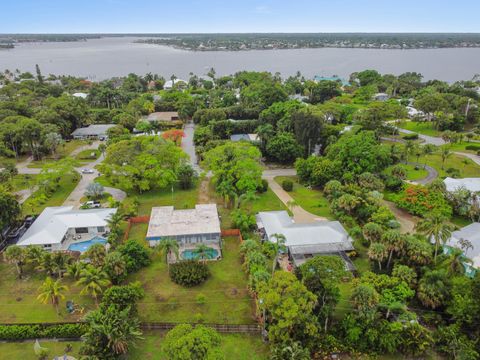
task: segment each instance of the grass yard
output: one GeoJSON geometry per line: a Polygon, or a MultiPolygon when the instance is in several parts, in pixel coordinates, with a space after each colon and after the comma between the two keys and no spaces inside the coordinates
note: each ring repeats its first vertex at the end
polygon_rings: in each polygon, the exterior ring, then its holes
{"type": "Polygon", "coordinates": [[[38,290],[46,277],[44,273],[37,272],[30,268],[25,274],[24,279],[18,279],[16,271],[13,265],[0,262],[0,277],[2,280],[0,283],[0,322],[5,323],[24,323],[49,322],[74,321],[80,319],[83,315],[79,314],[71,315],[66,312],[65,306],[66,300],[72,300],[87,310],[94,308],[94,302],[92,298],[87,296],[79,295],[81,289],[69,278],[64,278],[63,283],[68,286],[68,290],[65,294],[65,299],[60,301],[60,315],[57,314],[54,307],[50,304],[43,304],[37,300],[38,290]]]}
{"type": "MultiPolygon", "coordinates": [[[[38,359],[34,352],[34,339],[29,341],[10,343],[0,343],[0,350],[1,356],[5,359],[11,359],[34,360],[38,359]]],[[[63,358],[65,348],[67,344],[71,344],[73,349],[68,355],[78,358],[78,353],[82,342],[68,342],[46,341],[40,341],[41,346],[49,350],[49,359],[56,356],[60,359],[63,358]]]]}
{"type": "Polygon", "coordinates": [[[450,143],[442,146],[447,147],[450,151],[467,152],[465,153],[477,154],[478,150],[467,150],[466,147],[469,146],[476,146],[480,151],[480,143],[476,143],[472,142],[462,141],[463,142],[455,143],[450,143]]]}
{"type": "Polygon", "coordinates": [[[33,196],[27,199],[23,205],[23,214],[39,214],[45,207],[52,206],[61,206],[68,196],[73,190],[79,182],[79,178],[77,174],[72,174],[64,177],[60,180],[60,183],[58,188],[48,200],[42,204],[38,203],[34,200],[33,201],[33,196]]]}
{"type": "Polygon", "coordinates": [[[38,175],[32,174],[17,174],[11,179],[10,183],[12,187],[12,191],[14,192],[26,189],[31,188],[35,185],[36,177],[38,175]]]}
{"type": "MultiPolygon", "coordinates": [[[[428,171],[423,169],[423,165],[419,165],[418,171],[417,168],[416,170],[414,165],[406,164],[398,164],[398,166],[401,166],[406,172],[406,179],[409,180],[413,181],[422,179],[428,176],[428,171]]],[[[384,170],[384,173],[389,174],[390,174],[392,169],[395,166],[390,166],[384,170]]]]}
{"type": "MultiPolygon", "coordinates": [[[[254,303],[247,291],[247,278],[241,267],[238,238],[233,237],[224,238],[222,260],[209,262],[208,265],[211,271],[211,276],[205,283],[193,288],[186,288],[173,283],[169,277],[166,262],[158,255],[151,265],[130,276],[128,281],[139,281],[143,284],[146,294],[145,298],[141,300],[138,306],[141,319],[149,321],[180,322],[189,322],[202,321],[209,323],[249,324],[254,322],[254,303]],[[201,294],[207,298],[204,304],[197,303],[196,298],[201,294]]],[[[135,233],[139,233],[141,229],[135,229],[135,233]]]]}
{"type": "Polygon", "coordinates": [[[87,149],[78,153],[74,158],[78,160],[90,162],[95,160],[99,157],[101,153],[99,150],[95,149],[87,149]],[[93,157],[92,155],[93,153],[93,157]]]}
{"type": "MultiPolygon", "coordinates": [[[[228,359],[235,360],[265,360],[269,358],[268,353],[268,345],[263,343],[260,336],[237,334],[221,334],[221,348],[228,359]]],[[[149,332],[142,336],[146,339],[140,342],[135,349],[132,350],[127,359],[136,360],[166,360],[167,358],[162,348],[162,341],[165,333],[149,332]]]]}
{"type": "MultiPolygon", "coordinates": [[[[81,140],[72,140],[65,143],[57,149],[57,159],[61,159],[69,155],[74,151],[80,147],[88,145],[88,142],[81,140]]],[[[50,153],[41,160],[36,161],[32,161],[32,163],[27,167],[34,168],[41,168],[44,164],[53,162],[57,161],[50,153]]],[[[92,150],[88,150],[91,152],[92,150]]]]}
{"type": "Polygon", "coordinates": [[[430,136],[437,137],[441,137],[442,132],[435,129],[434,130],[433,123],[431,122],[422,122],[406,121],[399,124],[398,127],[425,135],[430,136]]]}
{"type": "MultiPolygon", "coordinates": [[[[444,169],[442,169],[442,159],[440,153],[434,153],[426,156],[426,163],[437,170],[439,174],[439,177],[444,178],[450,175],[445,171],[450,168],[458,169],[461,178],[470,177],[478,177],[480,173],[480,166],[475,163],[470,159],[456,154],[451,154],[446,160],[444,165],[444,169]]],[[[425,163],[425,157],[421,156],[419,162],[421,163],[425,163]]],[[[415,162],[416,158],[412,156],[409,159],[409,161],[415,162]]]]}
{"type": "Polygon", "coordinates": [[[298,182],[298,180],[296,176],[284,177],[280,176],[275,178],[275,181],[281,185],[284,180],[288,179],[293,181],[294,183],[293,191],[289,192],[290,196],[305,210],[318,216],[324,217],[328,219],[334,219],[334,217],[330,210],[329,204],[327,199],[323,196],[323,192],[317,189],[309,189],[298,182]]]}

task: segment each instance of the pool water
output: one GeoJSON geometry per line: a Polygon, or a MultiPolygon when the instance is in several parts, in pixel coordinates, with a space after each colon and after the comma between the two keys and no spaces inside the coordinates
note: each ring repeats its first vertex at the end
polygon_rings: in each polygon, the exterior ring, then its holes
{"type": "MultiPolygon", "coordinates": [[[[181,254],[182,258],[187,260],[196,259],[198,258],[198,256],[195,252],[194,250],[183,250],[181,254]]],[[[217,250],[212,248],[210,248],[206,251],[209,256],[208,255],[207,259],[215,259],[217,258],[219,254],[217,250]]]]}
{"type": "Polygon", "coordinates": [[[68,247],[68,250],[73,251],[86,252],[92,245],[97,244],[106,244],[107,240],[104,238],[97,236],[90,240],[86,241],[79,242],[72,244],[68,247]]]}

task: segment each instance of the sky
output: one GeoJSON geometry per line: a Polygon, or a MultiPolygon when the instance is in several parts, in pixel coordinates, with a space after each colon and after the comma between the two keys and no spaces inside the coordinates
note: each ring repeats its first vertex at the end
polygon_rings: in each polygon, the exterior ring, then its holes
{"type": "Polygon", "coordinates": [[[480,22],[477,18],[480,11],[480,0],[262,0],[61,0],[0,0],[0,11],[2,15],[0,23],[0,33],[161,33],[296,32],[480,32],[480,22]]]}

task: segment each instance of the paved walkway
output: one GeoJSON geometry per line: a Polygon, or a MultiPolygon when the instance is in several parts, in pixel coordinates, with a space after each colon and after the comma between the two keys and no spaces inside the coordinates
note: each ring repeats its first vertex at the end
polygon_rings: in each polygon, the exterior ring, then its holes
{"type": "Polygon", "coordinates": [[[430,183],[436,179],[439,175],[437,170],[430,166],[412,162],[408,162],[409,165],[415,166],[419,166],[420,168],[424,168],[428,173],[428,174],[425,178],[413,181],[409,181],[410,183],[417,184],[425,185],[430,183]]]}
{"type": "Polygon", "coordinates": [[[408,130],[400,128],[397,128],[398,131],[402,133],[409,134],[418,134],[419,139],[421,139],[424,141],[423,144],[431,144],[437,146],[445,145],[446,143],[442,138],[438,137],[434,137],[425,135],[408,130]]]}
{"type": "Polygon", "coordinates": [[[263,173],[263,178],[267,180],[270,188],[285,205],[290,209],[293,215],[293,218],[296,223],[310,223],[316,221],[324,221],[329,219],[310,213],[298,205],[293,207],[290,206],[290,202],[294,202],[294,199],[273,179],[277,176],[289,176],[296,175],[295,169],[276,169],[274,170],[265,170],[263,173]]]}
{"type": "Polygon", "coordinates": [[[457,152],[452,152],[455,154],[466,157],[470,159],[476,163],[478,165],[480,165],[480,156],[473,154],[469,153],[457,152]]]}
{"type": "Polygon", "coordinates": [[[193,140],[195,128],[195,125],[192,123],[187,123],[184,127],[185,138],[183,138],[182,143],[182,149],[189,155],[191,164],[196,171],[200,173],[202,171],[201,170],[198,164],[197,153],[196,155],[195,146],[193,140]]]}

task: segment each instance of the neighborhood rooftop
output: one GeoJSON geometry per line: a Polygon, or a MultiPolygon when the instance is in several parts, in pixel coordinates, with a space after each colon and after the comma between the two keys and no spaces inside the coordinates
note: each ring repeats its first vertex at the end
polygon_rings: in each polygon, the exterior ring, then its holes
{"type": "Polygon", "coordinates": [[[22,246],[33,245],[57,244],[61,243],[68,230],[74,228],[103,227],[107,225],[107,220],[116,212],[115,208],[83,210],[74,210],[72,206],[61,206],[57,207],[46,207],[43,211],[21,238],[17,245],[24,245],[22,246]]]}
{"type": "Polygon", "coordinates": [[[108,130],[109,129],[117,125],[113,124],[98,124],[96,125],[89,125],[88,127],[78,128],[72,133],[72,137],[76,137],[101,136],[106,134],[108,130]]]}
{"type": "Polygon", "coordinates": [[[480,222],[476,222],[462,228],[458,231],[454,231],[450,239],[446,244],[446,245],[458,248],[463,250],[465,256],[473,261],[473,267],[480,268],[480,222]],[[469,241],[472,247],[465,247],[462,249],[462,243],[463,239],[469,241]]]}
{"type": "Polygon", "coordinates": [[[269,212],[260,212],[257,216],[257,224],[265,229],[266,234],[269,238],[274,234],[283,234],[286,239],[286,244],[289,248],[312,246],[323,248],[327,251],[333,251],[331,252],[353,250],[350,237],[339,221],[319,221],[308,223],[295,223],[286,211],[271,211],[269,212]]]}
{"type": "Polygon", "coordinates": [[[480,192],[480,178],[468,178],[456,179],[448,177],[444,179],[444,183],[447,191],[452,192],[456,190],[464,188],[472,192],[480,192]]]}
{"type": "Polygon", "coordinates": [[[205,234],[217,234],[221,232],[219,219],[216,204],[197,204],[194,209],[189,209],[175,210],[173,206],[153,207],[151,213],[149,225],[146,238],[150,240],[158,239],[168,237],[172,237],[188,235],[205,234]]]}
{"type": "Polygon", "coordinates": [[[146,120],[151,121],[172,121],[179,120],[179,117],[178,112],[156,112],[149,114],[146,118],[146,120]]]}

